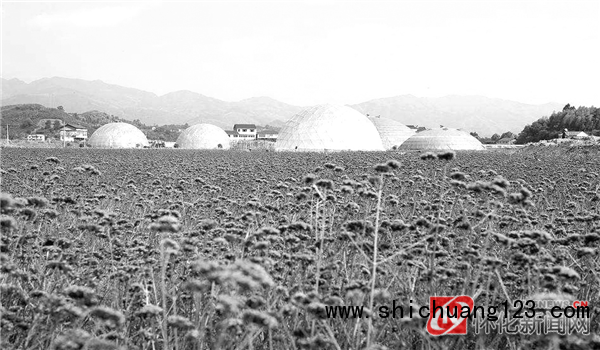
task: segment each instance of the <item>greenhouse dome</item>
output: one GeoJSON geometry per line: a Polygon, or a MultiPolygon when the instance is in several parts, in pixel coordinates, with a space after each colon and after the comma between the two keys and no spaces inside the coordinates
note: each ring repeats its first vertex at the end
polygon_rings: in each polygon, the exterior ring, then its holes
{"type": "Polygon", "coordinates": [[[179,148],[194,149],[230,149],[229,137],[225,131],[219,127],[211,124],[198,124],[190,127],[183,131],[177,139],[176,143],[179,148]]]}
{"type": "Polygon", "coordinates": [[[370,116],[372,117],[368,117],[377,129],[381,138],[383,146],[387,150],[391,149],[395,146],[399,147],[403,143],[410,137],[415,134],[415,130],[408,127],[401,123],[391,119],[387,118],[376,117],[370,116]]]}
{"type": "Polygon", "coordinates": [[[92,134],[88,141],[91,146],[101,148],[136,148],[149,146],[148,140],[143,132],[131,124],[119,122],[120,123],[111,123],[103,125],[92,134]]]}
{"type": "Polygon", "coordinates": [[[446,128],[439,128],[416,133],[404,142],[398,149],[411,150],[484,150],[485,148],[481,142],[467,132],[456,129],[446,128]]]}
{"type": "Polygon", "coordinates": [[[281,151],[289,150],[306,151],[340,151],[344,150],[363,151],[380,151],[384,150],[379,134],[375,126],[368,118],[357,111],[347,106],[321,105],[306,109],[293,116],[284,126],[276,143],[276,150],[281,151]]]}

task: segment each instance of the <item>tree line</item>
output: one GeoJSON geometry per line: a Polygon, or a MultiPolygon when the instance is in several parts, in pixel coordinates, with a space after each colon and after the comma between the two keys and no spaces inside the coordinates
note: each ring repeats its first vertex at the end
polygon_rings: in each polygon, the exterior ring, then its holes
{"type": "Polygon", "coordinates": [[[589,135],[600,136],[600,109],[595,107],[576,107],[567,104],[562,111],[554,112],[548,117],[543,117],[539,119],[531,124],[526,126],[518,136],[516,142],[518,144],[524,144],[530,142],[537,142],[541,140],[548,140],[558,138],[566,128],[569,131],[583,131],[589,135]]]}

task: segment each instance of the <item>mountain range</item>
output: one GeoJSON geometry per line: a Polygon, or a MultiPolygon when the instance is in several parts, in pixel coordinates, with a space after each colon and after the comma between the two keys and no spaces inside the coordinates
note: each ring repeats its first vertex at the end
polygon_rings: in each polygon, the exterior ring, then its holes
{"type": "MultiPolygon", "coordinates": [[[[225,101],[203,95],[195,92],[183,90],[160,95],[137,89],[106,83],[99,80],[92,81],[57,77],[40,79],[29,83],[16,79],[2,79],[2,105],[25,104],[35,103],[50,107],[63,106],[64,110],[74,114],[94,110],[100,111],[130,120],[138,120],[148,125],[211,123],[229,130],[236,123],[250,123],[280,127],[290,118],[305,107],[290,105],[268,97],[256,97],[234,102],[225,101]]],[[[555,103],[536,105],[480,96],[463,96],[453,95],[436,98],[417,97],[410,95],[397,96],[372,100],[350,106],[365,114],[380,115],[403,123],[428,127],[436,127],[440,125],[474,131],[484,136],[511,131],[518,134],[527,125],[541,117],[562,109],[563,105],[555,103]]]]}

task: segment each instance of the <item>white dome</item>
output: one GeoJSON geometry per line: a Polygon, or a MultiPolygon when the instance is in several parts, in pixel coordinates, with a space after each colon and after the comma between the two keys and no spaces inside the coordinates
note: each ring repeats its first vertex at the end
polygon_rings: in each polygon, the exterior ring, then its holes
{"type": "Polygon", "coordinates": [[[410,137],[415,134],[415,130],[408,127],[401,123],[391,119],[371,116],[369,118],[374,125],[377,129],[381,138],[383,145],[386,150],[392,149],[395,146],[399,146],[406,141],[410,137]]]}
{"type": "Polygon", "coordinates": [[[275,145],[277,150],[319,151],[330,150],[349,150],[380,151],[384,150],[379,134],[373,124],[368,118],[352,108],[345,106],[321,105],[306,109],[293,116],[285,125],[281,131],[275,145]]]}
{"type": "Polygon", "coordinates": [[[113,123],[105,124],[94,132],[87,142],[94,147],[103,148],[132,148],[150,146],[147,139],[143,132],[131,124],[118,122],[120,123],[113,123]]]}
{"type": "Polygon", "coordinates": [[[484,150],[485,148],[481,142],[467,132],[455,129],[447,128],[440,128],[419,132],[412,136],[401,145],[399,149],[428,150],[484,150]]]}
{"type": "Polygon", "coordinates": [[[219,127],[211,124],[197,124],[188,128],[181,133],[176,142],[179,148],[200,149],[216,149],[220,148],[225,149],[230,149],[229,137],[225,131],[219,127]]]}

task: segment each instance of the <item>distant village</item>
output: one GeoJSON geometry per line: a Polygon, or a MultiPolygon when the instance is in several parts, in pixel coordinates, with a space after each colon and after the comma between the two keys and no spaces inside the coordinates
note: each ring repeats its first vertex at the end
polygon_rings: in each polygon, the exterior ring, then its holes
{"type": "MultiPolygon", "coordinates": [[[[278,130],[269,129],[258,131],[256,124],[234,124],[232,130],[225,130],[229,138],[230,142],[235,143],[235,142],[252,141],[256,140],[261,141],[275,142],[278,137],[278,130]]],[[[59,140],[62,142],[77,143],[75,142],[85,143],[88,138],[88,129],[79,125],[71,123],[66,123],[61,128],[59,132],[59,140]]],[[[177,142],[157,140],[148,140],[151,147],[156,147],[175,148],[177,142]]],[[[27,141],[32,142],[47,142],[46,134],[31,134],[27,136],[27,141]]],[[[152,127],[153,130],[157,127],[152,127]]],[[[184,131],[180,129],[179,132],[184,131]]]]}

